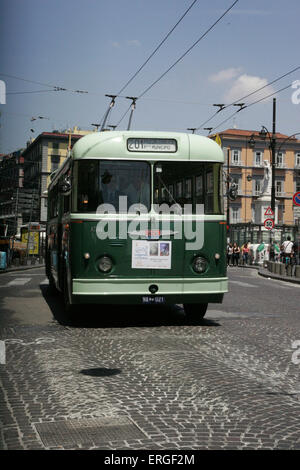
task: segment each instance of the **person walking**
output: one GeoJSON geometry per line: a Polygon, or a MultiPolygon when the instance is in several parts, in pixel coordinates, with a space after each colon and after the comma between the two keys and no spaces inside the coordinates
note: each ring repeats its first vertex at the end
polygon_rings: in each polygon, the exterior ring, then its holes
{"type": "Polygon", "coordinates": [[[240,247],[238,246],[236,242],[234,242],[233,247],[233,267],[236,264],[237,267],[239,264],[240,251],[240,247]]]}
{"type": "Polygon", "coordinates": [[[275,261],[275,245],[273,241],[272,241],[269,248],[269,260],[271,261],[275,261]]]}
{"type": "Polygon", "coordinates": [[[291,263],[291,261],[293,250],[293,243],[290,236],[288,236],[286,241],[284,241],[282,245],[282,249],[284,256],[284,261],[286,264],[287,265],[291,263]]]}
{"type": "Polygon", "coordinates": [[[300,258],[299,249],[300,249],[299,245],[299,241],[296,240],[293,244],[293,256],[292,261],[293,259],[292,266],[292,276],[296,274],[296,266],[300,264],[300,258]]]}
{"type": "Polygon", "coordinates": [[[242,250],[243,264],[243,265],[247,265],[248,264],[248,260],[250,248],[250,246],[249,242],[246,242],[243,246],[242,250]]]}
{"type": "Polygon", "coordinates": [[[227,246],[227,266],[230,266],[230,262],[231,262],[233,266],[233,249],[231,241],[227,246]]]}

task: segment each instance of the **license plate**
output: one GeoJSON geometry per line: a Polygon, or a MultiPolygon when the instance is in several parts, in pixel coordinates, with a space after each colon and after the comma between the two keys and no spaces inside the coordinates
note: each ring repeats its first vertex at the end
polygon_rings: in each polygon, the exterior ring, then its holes
{"type": "Polygon", "coordinates": [[[142,303],[147,304],[160,304],[165,303],[165,297],[159,296],[143,296],[142,299],[142,303]]]}

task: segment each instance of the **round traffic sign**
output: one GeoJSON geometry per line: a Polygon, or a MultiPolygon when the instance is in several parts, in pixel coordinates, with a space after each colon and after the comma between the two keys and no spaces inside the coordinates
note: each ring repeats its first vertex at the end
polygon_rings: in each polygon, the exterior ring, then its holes
{"type": "Polygon", "coordinates": [[[264,222],[264,227],[269,230],[272,230],[274,227],[274,219],[269,219],[271,218],[267,219],[264,222]]]}
{"type": "Polygon", "coordinates": [[[293,200],[294,204],[300,206],[300,191],[299,191],[295,193],[293,197],[293,200]]]}

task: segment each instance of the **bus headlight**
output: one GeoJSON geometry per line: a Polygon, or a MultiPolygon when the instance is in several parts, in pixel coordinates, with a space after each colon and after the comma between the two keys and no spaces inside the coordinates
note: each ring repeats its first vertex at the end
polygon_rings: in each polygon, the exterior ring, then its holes
{"type": "Polygon", "coordinates": [[[112,268],[113,264],[111,259],[107,256],[102,256],[104,257],[101,257],[98,264],[99,270],[105,273],[109,272],[112,268]]]}
{"type": "Polygon", "coordinates": [[[205,272],[207,268],[208,264],[205,258],[198,256],[193,260],[193,266],[192,264],[193,269],[196,273],[200,273],[200,274],[205,272]]]}

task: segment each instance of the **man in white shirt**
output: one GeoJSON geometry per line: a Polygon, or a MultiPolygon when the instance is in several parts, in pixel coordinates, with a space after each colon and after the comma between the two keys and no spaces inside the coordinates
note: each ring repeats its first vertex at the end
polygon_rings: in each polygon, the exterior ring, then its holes
{"type": "Polygon", "coordinates": [[[291,256],[293,248],[293,243],[290,236],[288,236],[286,241],[283,242],[282,246],[282,250],[284,253],[285,258],[291,258],[291,256]]]}

